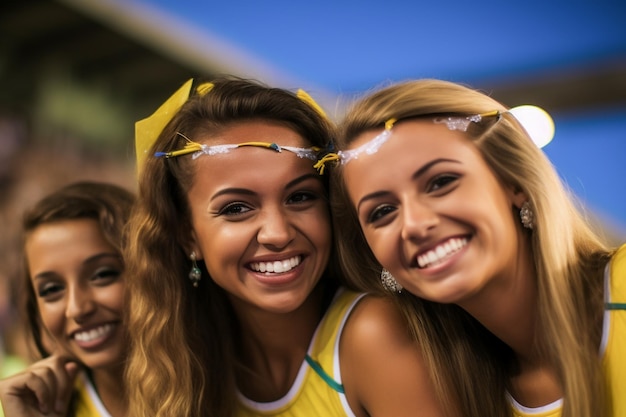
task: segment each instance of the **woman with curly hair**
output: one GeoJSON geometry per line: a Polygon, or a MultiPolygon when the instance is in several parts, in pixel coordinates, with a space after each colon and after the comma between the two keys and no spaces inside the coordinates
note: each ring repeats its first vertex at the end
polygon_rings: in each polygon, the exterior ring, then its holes
{"type": "Polygon", "coordinates": [[[132,193],[116,185],[97,182],[81,182],[68,185],[45,197],[26,213],[23,221],[25,268],[21,291],[23,297],[22,310],[35,346],[42,359],[20,373],[0,381],[0,398],[6,417],[51,415],[79,417],[121,417],[126,415],[127,405],[123,370],[127,352],[127,331],[123,321],[126,276],[121,250],[123,245],[125,225],[129,217],[134,198],[132,193]]]}
{"type": "Polygon", "coordinates": [[[229,77],[207,82],[189,80],[152,117],[138,122],[136,130],[140,173],[138,203],[131,220],[128,251],[130,308],[129,326],[132,330],[132,347],[127,371],[131,417],[195,416],[390,416],[441,415],[420,357],[391,303],[341,288],[333,257],[327,174],[315,171],[314,163],[334,136],[334,126],[307,94],[268,87],[256,82],[229,77]]]}

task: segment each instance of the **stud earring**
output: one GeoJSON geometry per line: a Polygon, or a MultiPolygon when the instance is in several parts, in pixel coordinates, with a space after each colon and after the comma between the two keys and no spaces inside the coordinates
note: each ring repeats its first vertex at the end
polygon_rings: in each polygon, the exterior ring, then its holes
{"type": "Polygon", "coordinates": [[[396,280],[394,276],[387,270],[383,268],[380,276],[381,282],[383,286],[387,291],[400,293],[403,288],[396,280]]]}
{"type": "Polygon", "coordinates": [[[534,214],[531,208],[529,201],[525,201],[522,205],[520,211],[520,217],[522,225],[526,228],[533,229],[534,225],[534,214]]]}
{"type": "Polygon", "coordinates": [[[192,267],[189,273],[189,279],[191,280],[192,284],[194,287],[198,287],[199,281],[200,281],[202,277],[202,273],[200,269],[197,264],[196,259],[197,259],[195,251],[192,251],[190,255],[190,259],[192,263],[192,267]]]}

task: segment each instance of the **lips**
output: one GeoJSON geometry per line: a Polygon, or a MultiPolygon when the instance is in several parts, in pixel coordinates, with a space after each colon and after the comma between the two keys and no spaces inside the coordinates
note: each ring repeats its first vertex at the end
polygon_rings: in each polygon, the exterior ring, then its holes
{"type": "Polygon", "coordinates": [[[87,348],[93,348],[98,346],[108,340],[109,338],[114,332],[118,325],[114,323],[106,323],[87,330],[80,330],[73,333],[72,337],[80,347],[87,348]]]}
{"type": "Polygon", "coordinates": [[[456,238],[451,238],[441,243],[435,247],[417,256],[417,263],[419,268],[427,268],[441,263],[458,252],[468,244],[468,237],[454,237],[456,238]]]}
{"type": "Polygon", "coordinates": [[[263,273],[267,275],[275,274],[279,274],[288,272],[299,265],[303,258],[299,255],[285,259],[272,261],[260,262],[253,262],[248,265],[253,271],[263,273]]]}

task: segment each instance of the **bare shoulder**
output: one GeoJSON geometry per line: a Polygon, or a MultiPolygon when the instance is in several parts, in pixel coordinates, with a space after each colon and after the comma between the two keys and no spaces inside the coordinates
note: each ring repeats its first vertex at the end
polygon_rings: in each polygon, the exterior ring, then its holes
{"type": "Polygon", "coordinates": [[[431,379],[429,368],[421,352],[420,346],[413,340],[402,314],[391,299],[372,296],[366,296],[357,304],[345,325],[340,342],[340,355],[341,373],[347,399],[356,416],[444,416],[431,379]]]}
{"type": "Polygon", "coordinates": [[[372,349],[377,350],[376,344],[364,343],[373,340],[379,340],[382,344],[393,343],[397,343],[415,346],[414,342],[411,339],[409,330],[401,313],[393,301],[388,298],[366,295],[355,307],[346,323],[343,333],[341,343],[351,350],[356,349],[365,349],[366,352],[372,349]]]}

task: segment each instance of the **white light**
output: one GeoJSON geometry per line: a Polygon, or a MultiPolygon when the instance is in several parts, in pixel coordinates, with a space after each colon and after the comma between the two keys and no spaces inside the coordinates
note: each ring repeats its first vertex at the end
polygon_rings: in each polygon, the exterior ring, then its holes
{"type": "Polygon", "coordinates": [[[541,148],[548,144],[553,139],[555,132],[555,126],[552,117],[544,110],[539,107],[531,105],[523,105],[512,108],[509,111],[518,121],[523,127],[536,145],[541,148]]]}

